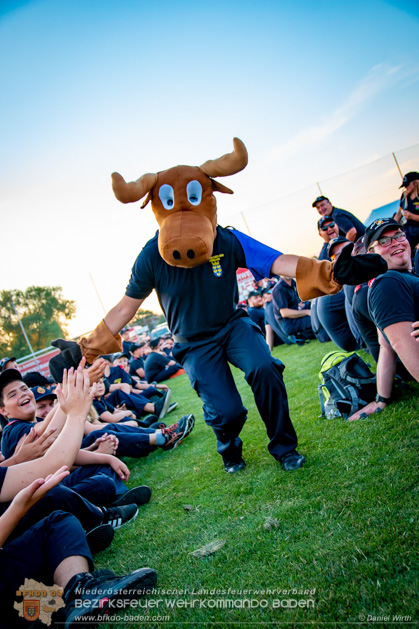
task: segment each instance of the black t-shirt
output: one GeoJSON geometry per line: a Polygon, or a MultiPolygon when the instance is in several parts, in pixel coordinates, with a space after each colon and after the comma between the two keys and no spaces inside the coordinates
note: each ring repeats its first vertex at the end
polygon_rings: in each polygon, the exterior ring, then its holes
{"type": "Polygon", "coordinates": [[[96,410],[98,412],[99,418],[104,412],[108,412],[112,413],[115,411],[115,407],[111,404],[103,397],[99,398],[95,398],[93,401],[93,405],[96,410]]]}
{"type": "MultiPolygon", "coordinates": [[[[406,198],[405,195],[402,195],[400,201],[400,206],[403,210],[407,210],[413,214],[417,216],[419,215],[419,198],[412,199],[409,197],[406,198]]],[[[411,219],[407,219],[403,226],[406,232],[414,236],[419,236],[419,222],[411,219]]]]}
{"type": "Polygon", "coordinates": [[[391,270],[375,279],[369,291],[368,302],[370,313],[378,328],[382,331],[388,326],[397,323],[405,321],[412,322],[419,320],[419,277],[413,273],[391,270]]]}
{"type": "Polygon", "coordinates": [[[161,371],[165,370],[166,366],[174,359],[167,357],[155,352],[151,352],[146,358],[145,364],[144,366],[145,370],[146,378],[148,382],[153,382],[161,371]]]}
{"type": "Polygon", "coordinates": [[[134,358],[130,361],[129,366],[130,370],[129,372],[130,376],[137,376],[138,378],[137,370],[143,368],[144,368],[144,359],[142,358],[134,358]]]}
{"type": "Polygon", "coordinates": [[[223,327],[235,315],[238,298],[236,271],[239,267],[249,268],[257,279],[269,276],[272,264],[280,253],[237,231],[218,227],[212,255],[208,262],[194,268],[181,268],[168,265],[159,254],[157,238],[158,234],[146,244],[134,264],[130,280],[126,290],[126,295],[135,299],[144,299],[155,289],[170,330],[173,334],[182,336],[190,340],[209,337],[223,327]]]}
{"type": "Polygon", "coordinates": [[[330,216],[334,219],[340,229],[346,234],[350,229],[355,228],[356,230],[356,234],[355,241],[359,238],[364,235],[366,229],[362,222],[355,216],[351,213],[345,210],[338,208],[333,207],[332,212],[330,216]]]}
{"type": "Polygon", "coordinates": [[[368,282],[359,286],[355,287],[355,291],[352,303],[352,311],[355,322],[360,334],[370,353],[376,362],[378,362],[380,348],[378,339],[377,328],[371,317],[368,307],[368,293],[369,289],[368,282]]]}
{"type": "Polygon", "coordinates": [[[247,312],[249,316],[260,328],[264,335],[265,333],[265,314],[264,309],[263,307],[259,308],[254,307],[250,307],[247,312]]]}
{"type": "MultiPolygon", "coordinates": [[[[19,441],[23,436],[29,433],[31,429],[35,424],[30,421],[10,419],[8,424],[3,430],[1,442],[1,451],[6,459],[12,456],[19,441]]],[[[41,419],[37,419],[37,422],[44,421],[41,419]]]]}
{"type": "Polygon", "coordinates": [[[276,285],[272,293],[274,307],[273,308],[275,316],[279,319],[283,318],[280,312],[281,309],[286,308],[297,310],[300,302],[296,289],[296,284],[294,279],[290,285],[281,278],[276,285]]]}
{"type": "Polygon", "coordinates": [[[328,255],[328,249],[329,243],[325,242],[324,243],[318,257],[319,260],[330,260],[329,256],[328,255]]]}
{"type": "Polygon", "coordinates": [[[125,383],[132,384],[132,380],[131,378],[122,367],[118,366],[111,366],[110,369],[110,374],[106,378],[110,385],[115,384],[125,383]]]}

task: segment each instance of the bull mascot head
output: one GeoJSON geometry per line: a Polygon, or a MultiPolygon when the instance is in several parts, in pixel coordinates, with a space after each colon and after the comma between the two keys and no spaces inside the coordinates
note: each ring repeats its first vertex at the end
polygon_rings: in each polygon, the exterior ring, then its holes
{"type": "Polygon", "coordinates": [[[214,191],[231,194],[232,190],[218,182],[213,178],[232,175],[244,169],[248,162],[247,149],[241,140],[233,138],[234,151],[214,160],[210,160],[198,167],[184,166],[177,166],[161,172],[144,174],[134,182],[127,183],[119,173],[112,173],[112,185],[116,198],[123,203],[137,202],[147,195],[141,207],[145,207],[149,201],[160,228],[158,242],[160,255],[169,265],[187,268],[196,267],[208,261],[212,254],[217,224],[217,209],[214,191]]]}

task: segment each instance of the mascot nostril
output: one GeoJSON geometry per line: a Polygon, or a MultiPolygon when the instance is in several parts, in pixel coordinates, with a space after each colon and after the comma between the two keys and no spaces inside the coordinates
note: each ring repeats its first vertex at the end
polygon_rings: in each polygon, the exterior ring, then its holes
{"type": "Polygon", "coordinates": [[[190,259],[194,259],[195,257],[195,252],[191,249],[187,251],[187,257],[190,259]]]}
{"type": "Polygon", "coordinates": [[[172,255],[175,260],[180,260],[181,258],[181,256],[179,252],[180,251],[174,250],[172,255]]]}

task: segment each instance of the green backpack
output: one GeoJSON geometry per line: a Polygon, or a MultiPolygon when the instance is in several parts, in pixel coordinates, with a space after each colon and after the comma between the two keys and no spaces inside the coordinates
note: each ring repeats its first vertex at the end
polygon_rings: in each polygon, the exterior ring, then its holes
{"type": "Polygon", "coordinates": [[[337,417],[342,417],[346,420],[361,407],[374,400],[376,393],[376,375],[370,371],[369,366],[356,352],[345,352],[339,350],[326,354],[321,361],[319,376],[321,384],[318,386],[321,410],[321,415],[329,419],[337,417]]]}

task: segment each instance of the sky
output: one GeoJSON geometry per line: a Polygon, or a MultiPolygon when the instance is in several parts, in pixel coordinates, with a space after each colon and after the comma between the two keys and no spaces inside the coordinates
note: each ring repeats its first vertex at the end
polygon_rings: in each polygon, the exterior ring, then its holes
{"type": "MultiPolygon", "coordinates": [[[[68,327],[71,337],[94,329],[104,313],[93,282],[107,311],[123,296],[135,258],[158,227],[149,206],[141,211],[140,204],[121,205],[112,194],[110,174],[118,170],[127,181],[180,164],[198,165],[232,150],[232,137],[242,138],[249,152],[249,165],[240,173],[222,180],[235,195],[217,194],[219,224],[233,225],[283,252],[317,255],[322,243],[316,231],[317,215],[310,202],[322,191],[337,206],[352,211],[364,220],[372,209],[399,198],[400,176],[391,152],[395,152],[402,171],[419,170],[419,4],[413,1],[259,0],[215,0],[211,3],[128,0],[1,0],[0,5],[0,103],[1,269],[0,290],[40,285],[62,286],[65,298],[76,300],[77,315],[68,327]]],[[[143,306],[158,311],[157,299],[150,297],[143,306]]]]}

